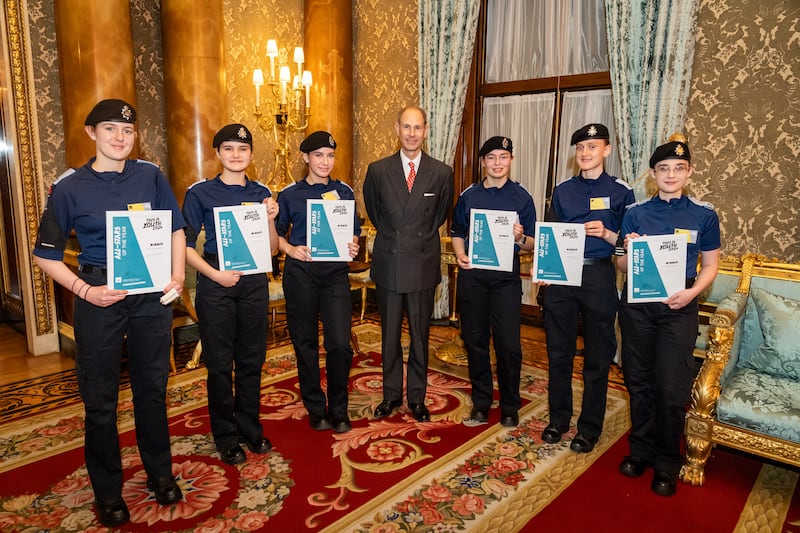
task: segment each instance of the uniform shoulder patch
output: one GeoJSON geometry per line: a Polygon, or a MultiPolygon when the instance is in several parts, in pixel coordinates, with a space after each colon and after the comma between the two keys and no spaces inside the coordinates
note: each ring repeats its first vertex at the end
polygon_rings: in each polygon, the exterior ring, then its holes
{"type": "Polygon", "coordinates": [[[696,205],[700,206],[710,210],[714,210],[714,205],[709,202],[702,201],[690,196],[689,201],[696,205]]]}

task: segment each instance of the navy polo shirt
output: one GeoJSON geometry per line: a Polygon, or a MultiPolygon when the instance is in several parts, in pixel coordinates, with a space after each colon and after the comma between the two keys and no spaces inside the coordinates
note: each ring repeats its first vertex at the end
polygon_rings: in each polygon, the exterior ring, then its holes
{"type": "MultiPolygon", "coordinates": [[[[523,227],[523,235],[533,235],[535,230],[536,213],[534,203],[528,191],[520,184],[511,180],[507,180],[502,187],[484,187],[485,181],[477,183],[471,185],[462,192],[453,211],[453,219],[450,233],[452,237],[457,237],[465,240],[465,248],[468,253],[469,243],[468,235],[471,209],[485,209],[511,211],[516,211],[519,217],[519,222],[523,227]]],[[[519,251],[519,247],[515,245],[515,251],[519,251]]]]}
{"type": "Polygon", "coordinates": [[[209,254],[217,254],[217,248],[213,209],[217,207],[241,205],[251,203],[256,204],[261,203],[264,199],[272,196],[271,191],[263,184],[246,178],[244,185],[229,185],[224,183],[218,174],[215,178],[196,182],[187,189],[183,207],[183,214],[186,221],[187,246],[194,248],[196,246],[197,236],[201,228],[205,228],[205,241],[202,252],[209,254]]]}
{"type": "Polygon", "coordinates": [[[622,222],[618,244],[618,251],[626,235],[634,232],[640,235],[665,235],[674,234],[676,229],[688,230],[691,236],[687,248],[686,278],[696,278],[698,257],[701,251],[712,251],[721,247],[721,241],[718,217],[712,205],[683,195],[679,198],[665,201],[657,195],[651,198],[628,207],[622,222]]]}
{"type": "Polygon", "coordinates": [[[74,228],[81,250],[78,260],[81,265],[105,266],[106,262],[106,211],[128,210],[130,204],[141,204],[152,210],[172,210],[172,232],[179,231],[185,224],[177,202],[168,181],[157,165],[147,161],[127,159],[122,172],[96,172],[90,167],[96,158],[91,158],[87,164],[77,169],[72,169],[63,174],[53,183],[40,224],[38,237],[33,251],[34,255],[47,259],[63,260],[63,254],[69,234],[74,228]]]}
{"type": "MultiPolygon", "coordinates": [[[[276,228],[279,236],[283,236],[292,246],[306,246],[306,224],[307,208],[306,199],[321,199],[324,193],[335,191],[341,200],[355,200],[353,190],[346,184],[338,180],[329,178],[328,183],[310,184],[304,179],[289,185],[282,190],[278,196],[278,201],[280,209],[276,223],[276,228]]],[[[358,216],[354,212],[354,236],[360,236],[361,232],[358,216]]]]}
{"type": "MultiPolygon", "coordinates": [[[[625,181],[612,177],[604,171],[597,179],[587,179],[577,175],[559,184],[554,190],[549,211],[546,220],[554,222],[575,223],[582,223],[599,220],[611,231],[618,232],[626,207],[635,202],[633,190],[625,181]]],[[[584,256],[588,258],[605,258],[614,254],[614,246],[600,237],[587,236],[585,241],[584,256]]]]}

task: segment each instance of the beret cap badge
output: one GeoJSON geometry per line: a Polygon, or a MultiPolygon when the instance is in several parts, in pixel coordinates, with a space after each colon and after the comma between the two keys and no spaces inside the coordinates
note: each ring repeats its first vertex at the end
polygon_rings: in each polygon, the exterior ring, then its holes
{"type": "Polygon", "coordinates": [[[248,138],[248,134],[247,130],[243,127],[240,127],[237,133],[238,137],[241,139],[246,139],[248,138]]]}
{"type": "Polygon", "coordinates": [[[588,129],[587,133],[589,136],[593,136],[597,135],[597,128],[593,125],[588,129]]]}

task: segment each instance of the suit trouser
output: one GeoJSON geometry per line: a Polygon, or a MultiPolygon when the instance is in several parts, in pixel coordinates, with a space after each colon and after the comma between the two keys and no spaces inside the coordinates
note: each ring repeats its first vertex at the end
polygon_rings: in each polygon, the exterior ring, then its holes
{"type": "Polygon", "coordinates": [[[261,374],[266,354],[266,342],[268,323],[268,280],[265,274],[254,274],[242,276],[236,286],[225,288],[204,275],[198,274],[196,305],[200,326],[203,354],[207,369],[208,407],[213,438],[218,449],[225,450],[237,445],[241,437],[252,441],[263,437],[263,428],[260,421],[261,374]]]}
{"type": "Polygon", "coordinates": [[[614,323],[619,303],[616,288],[615,266],[609,261],[583,266],[581,287],[550,285],[544,289],[544,318],[549,367],[549,377],[548,392],[551,423],[564,426],[569,425],[573,410],[572,387],[572,376],[578,329],[578,314],[583,316],[584,360],[583,376],[584,390],[581,411],[577,424],[578,431],[588,438],[598,437],[602,430],[606,404],[609,368],[616,351],[616,339],[614,323]]]}
{"type": "Polygon", "coordinates": [[[622,361],[624,378],[630,397],[632,427],[629,437],[631,455],[645,459],[657,470],[677,475],[683,462],[681,449],[686,409],[694,376],[693,350],[698,332],[698,307],[696,298],[682,309],[672,310],[663,303],[629,303],[623,298],[620,313],[620,323],[622,331],[622,361]]]}
{"type": "Polygon", "coordinates": [[[458,287],[458,298],[461,326],[461,335],[467,351],[469,375],[472,387],[472,401],[475,408],[487,409],[491,405],[493,388],[489,344],[491,338],[495,349],[501,413],[517,412],[521,406],[520,391],[520,379],[522,356],[520,337],[521,309],[521,280],[518,273],[497,272],[480,270],[459,270],[458,287]]]}
{"type": "Polygon", "coordinates": [[[402,401],[403,379],[403,357],[401,345],[401,335],[403,308],[407,312],[410,337],[410,347],[408,361],[406,398],[409,404],[424,404],[427,385],[427,374],[429,354],[428,346],[430,323],[434,305],[435,288],[406,293],[398,293],[377,285],[376,295],[381,318],[382,340],[383,394],[385,400],[402,401]]]}
{"type": "MultiPolygon", "coordinates": [[[[97,307],[80,298],[76,298],[74,308],[75,338],[77,347],[76,370],[79,389],[85,410],[85,461],[97,502],[121,496],[123,477],[117,425],[117,408],[123,347],[123,340],[127,334],[128,362],[133,400],[136,438],[143,465],[149,477],[157,477],[171,474],[171,456],[166,407],[166,389],[169,372],[169,353],[172,318],[172,308],[163,306],[159,303],[160,293],[127,296],[124,300],[106,308],[97,307]]],[[[105,274],[80,273],[80,277],[92,285],[105,285],[105,274]]]]}
{"type": "Polygon", "coordinates": [[[350,343],[352,312],[352,300],[348,277],[349,267],[343,263],[306,263],[287,257],[283,277],[288,327],[297,358],[298,376],[303,403],[309,413],[321,416],[328,411],[333,418],[348,416],[348,384],[353,355],[350,343]],[[326,397],[321,385],[318,324],[320,318],[323,324],[324,346],[326,353],[326,365],[328,406],[326,410],[326,397]]]}

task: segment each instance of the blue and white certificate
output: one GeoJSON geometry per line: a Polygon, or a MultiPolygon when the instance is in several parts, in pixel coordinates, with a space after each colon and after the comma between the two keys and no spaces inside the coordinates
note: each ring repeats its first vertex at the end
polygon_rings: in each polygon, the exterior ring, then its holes
{"type": "Polygon", "coordinates": [[[471,209],[468,234],[469,242],[469,255],[471,268],[509,272],[513,271],[514,249],[514,242],[513,227],[518,217],[516,211],[510,211],[479,209],[471,209]]]}
{"type": "Polygon", "coordinates": [[[328,199],[307,199],[306,242],[311,252],[312,261],[352,261],[347,244],[354,241],[355,200],[328,199]]]}
{"type": "Polygon", "coordinates": [[[628,302],[662,302],[675,293],[685,288],[687,238],[686,234],[673,234],[669,235],[644,236],[629,240],[627,259],[628,274],[627,283],[628,288],[627,295],[628,302]]]}
{"type": "Polygon", "coordinates": [[[586,236],[584,224],[578,223],[544,222],[536,222],[535,242],[533,266],[531,272],[533,282],[539,281],[554,285],[580,286],[582,282],[583,262],[586,236]]]}
{"type": "Polygon", "coordinates": [[[248,274],[272,272],[272,259],[269,235],[269,226],[266,205],[262,203],[217,207],[213,208],[219,265],[219,270],[237,270],[248,274]]]}
{"type": "Polygon", "coordinates": [[[107,287],[117,290],[126,290],[130,294],[161,292],[171,281],[172,212],[168,210],[133,210],[129,211],[106,211],[107,287]]]}

